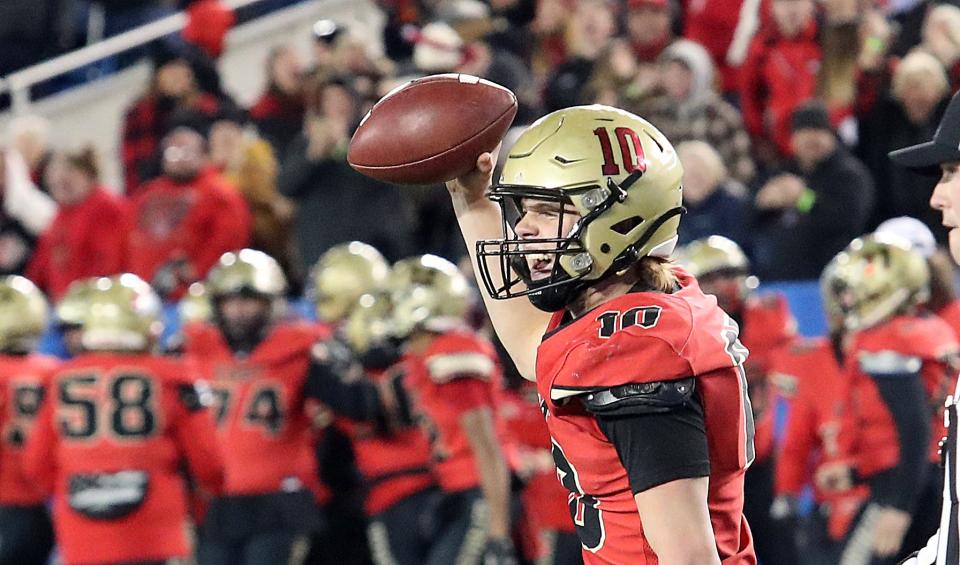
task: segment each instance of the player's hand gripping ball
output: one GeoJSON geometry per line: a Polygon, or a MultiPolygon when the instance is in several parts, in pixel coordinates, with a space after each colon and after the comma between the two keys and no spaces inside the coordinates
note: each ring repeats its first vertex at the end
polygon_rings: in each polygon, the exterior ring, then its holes
{"type": "Polygon", "coordinates": [[[350,143],[347,159],[352,167],[363,174],[384,181],[402,184],[429,184],[442,183],[461,176],[475,168],[478,156],[495,148],[512,123],[517,111],[517,99],[511,91],[494,83],[465,74],[442,74],[411,81],[389,93],[374,106],[360,124],[350,143]]]}

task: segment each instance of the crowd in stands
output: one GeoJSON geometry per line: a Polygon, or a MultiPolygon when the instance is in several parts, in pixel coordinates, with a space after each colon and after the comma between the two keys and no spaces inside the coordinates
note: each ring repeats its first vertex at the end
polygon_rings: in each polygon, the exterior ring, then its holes
{"type": "Polygon", "coordinates": [[[445,196],[432,187],[408,189],[386,186],[356,174],[345,162],[346,145],[359,120],[380,96],[412,77],[439,72],[470,72],[506,85],[517,93],[521,106],[515,126],[522,127],[550,109],[597,102],[620,106],[647,118],[680,147],[687,165],[683,242],[714,233],[728,236],[745,248],[763,280],[812,279],[845,243],[888,218],[905,215],[938,225],[923,196],[934,180],[889,164],[887,151],[929,138],[960,78],[960,8],[948,3],[781,0],[713,2],[516,0],[506,1],[453,0],[432,4],[409,1],[380,2],[386,20],[380,57],[369,36],[329,20],[316,23],[310,58],[279,41],[263,63],[264,91],[249,108],[240,107],[222,87],[215,67],[231,18],[209,18],[230,11],[215,1],[196,2],[200,15],[181,36],[162,40],[148,50],[154,71],[142,95],[125,113],[122,135],[123,186],[101,187],[98,148],[57,147],[55,126],[34,115],[16,119],[8,132],[3,181],[5,188],[0,273],[31,273],[47,292],[57,295],[75,278],[132,269],[175,299],[190,282],[201,279],[214,256],[247,243],[278,258],[298,291],[307,268],[331,245],[353,239],[368,241],[393,260],[419,250],[457,259],[464,253],[445,196]]]}

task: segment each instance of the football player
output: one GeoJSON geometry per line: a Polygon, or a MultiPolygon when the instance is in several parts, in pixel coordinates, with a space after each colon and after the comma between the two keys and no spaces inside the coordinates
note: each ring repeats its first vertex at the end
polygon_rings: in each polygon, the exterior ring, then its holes
{"type": "Polygon", "coordinates": [[[53,530],[45,505],[50,493],[43,485],[26,472],[23,465],[24,448],[32,429],[50,378],[57,365],[54,359],[33,353],[46,324],[47,306],[42,293],[28,280],[19,276],[0,277],[0,413],[0,538],[0,564],[42,565],[46,563],[53,544],[53,530]]]}
{"type": "Polygon", "coordinates": [[[473,259],[494,328],[524,377],[536,380],[561,482],[570,490],[569,504],[587,563],[756,564],[750,531],[742,513],[744,472],[754,458],[752,417],[743,366],[747,353],[739,341],[737,324],[700,290],[695,278],[670,263],[682,211],[681,166],[671,143],[653,126],[635,115],[604,105],[566,108],[543,117],[525,131],[510,151],[499,183],[490,186],[495,152],[479,155],[475,170],[447,184],[461,230],[473,259]]]}
{"type": "Polygon", "coordinates": [[[796,336],[796,323],[782,294],[759,294],[754,291],[758,284],[757,278],[751,275],[749,260],[737,244],[725,237],[716,235],[690,242],[677,253],[677,259],[697,280],[703,292],[716,297],[719,305],[740,326],[740,340],[751,351],[745,366],[756,429],[756,458],[746,475],[744,513],[750,521],[758,558],[765,562],[789,565],[798,563],[792,540],[793,528],[780,522],[769,513],[773,502],[775,458],[774,433],[777,396],[768,379],[771,361],[781,351],[789,346],[796,336]]]}
{"type": "MultiPolygon", "coordinates": [[[[315,396],[321,397],[337,415],[334,425],[350,439],[358,468],[366,486],[364,509],[370,521],[367,533],[373,560],[381,564],[419,565],[428,562],[432,535],[423,527],[431,522],[437,494],[431,469],[430,450],[425,437],[407,416],[397,413],[388,417],[386,407],[380,405],[381,392],[388,399],[396,389],[402,397],[401,382],[406,370],[400,359],[400,349],[392,330],[392,304],[385,290],[389,271],[388,264],[374,248],[357,241],[332,248],[321,257],[311,274],[310,295],[315,301],[318,318],[338,325],[338,337],[349,350],[329,341],[325,348],[335,348],[337,355],[345,356],[341,363],[348,367],[358,361],[366,378],[348,384],[370,388],[355,393],[375,400],[361,405],[358,412],[348,393],[328,396],[326,387],[313,388],[315,396]]],[[[350,374],[336,374],[333,379],[350,379],[350,374]]]]}
{"type": "MultiPolygon", "coordinates": [[[[367,392],[353,391],[354,398],[368,398],[364,406],[349,402],[346,395],[334,396],[324,395],[338,416],[334,424],[344,430],[351,439],[359,470],[367,487],[365,510],[370,519],[368,537],[374,563],[408,565],[431,563],[431,551],[438,523],[433,511],[438,505],[440,496],[432,470],[430,444],[413,420],[403,381],[408,371],[406,361],[402,360],[392,329],[391,304],[387,293],[363,295],[340,329],[340,335],[351,351],[342,353],[359,358],[365,377],[360,381],[354,380],[350,386],[364,386],[367,392]]],[[[339,370],[337,376],[350,382],[350,371],[339,370]]],[[[337,347],[332,342],[326,347],[337,347]]]]}
{"type": "Polygon", "coordinates": [[[205,403],[209,397],[184,364],[151,354],[161,331],[160,300],[147,283],[130,273],[97,280],[88,295],[81,331],[84,352],[57,369],[27,445],[25,464],[35,481],[52,480],[54,492],[53,517],[58,546],[66,564],[160,563],[189,555],[187,502],[180,464],[185,461],[191,476],[209,495],[218,493],[223,483],[221,458],[205,403]]]}
{"type": "Polygon", "coordinates": [[[409,393],[416,419],[430,442],[434,472],[444,496],[439,512],[445,523],[444,533],[435,541],[431,554],[437,560],[430,563],[478,563],[481,558],[492,563],[509,563],[513,561],[510,512],[510,471],[501,441],[503,436],[495,409],[502,384],[502,374],[493,345],[468,328],[463,319],[468,309],[469,285],[455,265],[433,254],[404,259],[394,264],[389,281],[395,333],[404,338],[408,373],[402,383],[409,393]]]}
{"type": "Polygon", "coordinates": [[[352,384],[342,377],[350,373],[349,359],[339,360],[334,343],[319,344],[314,352],[317,395],[339,413],[357,420],[377,422],[381,428],[395,428],[415,420],[430,443],[430,465],[442,491],[441,501],[431,513],[436,530],[426,556],[419,562],[434,565],[449,563],[477,564],[481,561],[499,564],[514,562],[510,530],[510,483],[506,459],[500,444],[495,408],[500,386],[500,372],[493,346],[466,328],[463,318],[467,310],[468,285],[455,266],[442,258],[427,255],[400,260],[394,267],[389,282],[390,332],[404,343],[404,355],[398,367],[404,372],[374,384],[354,378],[352,384]]]}
{"type": "Polygon", "coordinates": [[[943,320],[931,315],[918,315],[919,306],[926,302],[930,275],[924,258],[910,249],[908,241],[884,233],[856,239],[836,257],[827,283],[836,291],[845,329],[851,333],[848,365],[852,389],[854,419],[840,430],[840,452],[853,457],[853,469],[842,464],[822,465],[816,474],[820,487],[830,490],[847,490],[855,477],[870,484],[870,497],[844,549],[842,563],[892,563],[912,527],[918,539],[926,539],[935,531],[940,496],[938,443],[944,432],[944,422],[937,409],[943,405],[956,365],[958,346],[954,332],[943,320]]]}
{"type": "Polygon", "coordinates": [[[826,492],[814,483],[811,469],[845,460],[839,448],[839,433],[844,419],[850,415],[851,392],[850,379],[844,370],[846,333],[839,303],[838,288],[831,284],[836,263],[831,263],[821,276],[821,294],[828,323],[828,336],[799,339],[771,359],[770,377],[780,396],[788,401],[785,429],[776,468],[774,515],[788,517],[797,516],[799,500],[805,487],[813,485],[816,508],[803,524],[805,544],[798,550],[808,565],[834,565],[839,562],[842,544],[868,494],[866,484],[841,492],[826,492]]]}
{"type": "Polygon", "coordinates": [[[193,323],[184,328],[185,355],[211,382],[218,439],[223,448],[225,473],[223,496],[212,502],[201,535],[198,560],[202,565],[283,562],[300,560],[306,549],[308,536],[322,527],[317,502],[327,495],[321,488],[313,446],[315,442],[310,411],[303,390],[310,358],[310,346],[326,334],[314,324],[283,321],[287,284],[279,264],[263,252],[247,249],[223,254],[206,278],[205,288],[212,305],[213,323],[193,323]]]}

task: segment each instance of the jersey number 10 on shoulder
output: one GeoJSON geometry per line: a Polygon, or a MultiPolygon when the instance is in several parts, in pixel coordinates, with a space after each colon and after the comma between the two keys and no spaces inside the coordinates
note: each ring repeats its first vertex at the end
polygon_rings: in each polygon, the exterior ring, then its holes
{"type": "Polygon", "coordinates": [[[646,329],[656,327],[663,309],[658,306],[643,306],[630,309],[624,312],[618,311],[606,311],[596,319],[600,324],[598,334],[601,339],[608,339],[621,330],[636,326],[646,329]]]}

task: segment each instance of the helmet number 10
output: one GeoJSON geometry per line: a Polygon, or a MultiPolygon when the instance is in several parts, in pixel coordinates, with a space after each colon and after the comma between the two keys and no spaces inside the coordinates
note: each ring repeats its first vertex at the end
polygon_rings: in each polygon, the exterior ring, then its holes
{"type": "MultiPolygon", "coordinates": [[[[646,162],[639,136],[634,130],[626,127],[618,127],[614,129],[614,134],[617,139],[620,150],[625,175],[638,171],[645,172],[646,162]]],[[[615,160],[609,132],[606,127],[599,127],[592,131],[598,138],[603,156],[602,174],[606,176],[616,176],[621,174],[620,167],[615,160]]]]}

